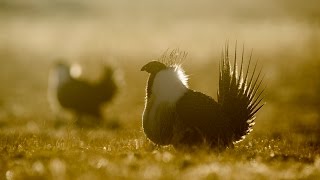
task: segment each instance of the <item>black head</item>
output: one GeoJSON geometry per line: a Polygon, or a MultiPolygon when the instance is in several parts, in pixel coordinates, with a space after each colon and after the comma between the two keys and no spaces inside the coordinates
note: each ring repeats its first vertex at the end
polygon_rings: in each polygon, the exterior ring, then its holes
{"type": "Polygon", "coordinates": [[[152,61],[148,63],[141,68],[141,71],[145,71],[152,74],[158,73],[160,71],[167,68],[168,67],[164,64],[158,61],[152,61]]]}

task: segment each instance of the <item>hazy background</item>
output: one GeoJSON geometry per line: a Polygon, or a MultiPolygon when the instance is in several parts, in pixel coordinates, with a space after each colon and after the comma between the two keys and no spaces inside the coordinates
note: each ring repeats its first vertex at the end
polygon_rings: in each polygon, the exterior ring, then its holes
{"type": "Polygon", "coordinates": [[[255,132],[303,132],[300,134],[311,134],[318,143],[320,124],[319,112],[320,88],[320,3],[316,0],[301,1],[297,0],[277,0],[269,1],[255,0],[231,1],[213,0],[190,1],[182,0],[164,0],[160,1],[140,0],[135,1],[125,0],[94,0],[90,1],[82,0],[0,0],[0,129],[5,130],[16,130],[20,128],[34,132],[50,127],[53,116],[47,101],[47,80],[50,67],[57,58],[63,58],[70,62],[78,62],[85,66],[84,73],[86,78],[93,80],[99,76],[102,61],[108,62],[118,69],[124,81],[121,91],[115,100],[105,111],[106,118],[119,120],[125,126],[139,128],[144,99],[144,90],[147,74],[140,72],[141,66],[152,59],[156,59],[167,49],[179,48],[189,54],[183,65],[190,76],[190,87],[215,97],[218,83],[218,64],[222,48],[228,39],[232,50],[237,39],[239,48],[244,44],[247,55],[253,48],[253,58],[259,60],[259,65],[263,66],[267,84],[266,99],[267,104],[258,114],[255,132]]]}

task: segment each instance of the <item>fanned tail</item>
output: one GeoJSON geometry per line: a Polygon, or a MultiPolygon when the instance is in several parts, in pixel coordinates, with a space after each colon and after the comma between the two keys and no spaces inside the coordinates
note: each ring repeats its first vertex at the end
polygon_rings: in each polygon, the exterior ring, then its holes
{"type": "Polygon", "coordinates": [[[227,43],[223,51],[219,68],[219,80],[218,101],[224,114],[231,120],[230,124],[233,132],[233,140],[238,141],[244,139],[244,136],[252,131],[252,127],[254,124],[255,114],[263,107],[264,103],[262,103],[263,97],[264,87],[261,91],[261,86],[263,81],[263,77],[261,77],[261,69],[256,76],[257,62],[252,70],[250,70],[252,56],[252,52],[251,52],[248,64],[244,74],[244,63],[243,65],[244,57],[244,49],[243,47],[241,58],[240,69],[238,69],[237,64],[237,44],[235,45],[234,60],[233,64],[230,63],[229,54],[229,49],[227,43]],[[253,72],[249,74],[249,70],[253,72]]]}

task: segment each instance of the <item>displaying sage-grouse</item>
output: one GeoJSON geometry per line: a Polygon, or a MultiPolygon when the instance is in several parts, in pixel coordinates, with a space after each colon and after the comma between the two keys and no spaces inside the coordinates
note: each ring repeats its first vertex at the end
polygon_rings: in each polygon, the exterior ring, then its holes
{"type": "Polygon", "coordinates": [[[240,69],[240,71],[237,66],[237,58],[236,51],[233,65],[230,64],[228,47],[226,47],[222,56],[220,67],[219,80],[218,101],[205,94],[193,90],[188,87],[187,81],[188,79],[180,65],[176,64],[178,60],[184,58],[184,54],[174,51],[170,55],[165,55],[157,61],[152,61],[143,66],[141,70],[151,73],[147,82],[146,93],[145,108],[143,114],[143,130],[147,137],[153,142],[159,145],[168,145],[172,144],[176,147],[195,147],[201,144],[206,144],[212,147],[227,147],[243,139],[251,131],[254,124],[255,115],[261,108],[265,104],[261,104],[263,91],[259,91],[263,78],[260,78],[261,71],[255,76],[257,64],[255,66],[252,73],[248,73],[251,61],[251,55],[245,74],[243,66],[243,51],[240,69]]]}
{"type": "Polygon", "coordinates": [[[57,62],[54,66],[50,74],[49,81],[49,99],[54,108],[60,107],[75,113],[77,120],[81,120],[82,117],[87,116],[100,120],[102,116],[101,111],[101,106],[106,103],[110,102],[115,95],[117,90],[117,86],[114,79],[113,75],[113,71],[111,67],[105,66],[103,75],[98,82],[90,82],[80,79],[71,74],[70,66],[61,62],[57,62]]]}

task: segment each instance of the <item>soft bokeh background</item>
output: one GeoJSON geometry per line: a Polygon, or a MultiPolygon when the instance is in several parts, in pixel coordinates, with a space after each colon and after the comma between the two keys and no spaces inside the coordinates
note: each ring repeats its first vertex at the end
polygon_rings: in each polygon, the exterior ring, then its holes
{"type": "MultiPolygon", "coordinates": [[[[258,0],[230,1],[214,0],[189,1],[183,0],[164,0],[160,1],[140,0],[135,1],[125,0],[94,0],[90,1],[82,0],[0,0],[0,132],[9,136],[18,133],[45,134],[49,136],[58,136],[71,131],[70,127],[59,129],[55,128],[54,117],[47,100],[47,81],[50,68],[57,58],[64,58],[68,63],[77,62],[84,66],[84,77],[91,80],[97,79],[101,72],[101,65],[104,60],[117,68],[121,81],[121,90],[114,102],[105,108],[105,121],[117,121],[120,125],[120,131],[124,129],[136,129],[140,134],[135,136],[141,137],[141,116],[144,102],[144,90],[147,74],[140,72],[140,67],[150,60],[158,58],[165,50],[178,48],[189,53],[183,65],[190,77],[190,87],[216,97],[218,81],[218,64],[223,46],[228,39],[232,51],[237,40],[239,50],[244,43],[247,58],[253,48],[253,58],[258,60],[266,76],[265,80],[267,87],[265,100],[268,104],[257,114],[256,125],[252,137],[266,136],[280,139],[290,134],[287,139],[295,139],[306,142],[319,148],[320,140],[320,94],[320,3],[316,0],[301,1],[297,0],[274,0],[268,1],[258,0]]],[[[120,137],[113,130],[99,129],[88,131],[92,133],[99,131],[111,131],[113,135],[102,137],[109,139],[120,137]]]]}
{"type": "Polygon", "coordinates": [[[262,124],[272,124],[271,129],[277,129],[281,123],[291,123],[306,115],[308,119],[319,119],[317,108],[319,100],[319,93],[320,29],[319,25],[320,13],[316,0],[302,3],[298,1],[214,1],[148,1],[144,0],[136,1],[76,1],[72,0],[64,1],[42,1],[2,0],[0,4],[0,54],[1,64],[0,79],[2,83],[1,90],[1,118],[10,115],[23,117],[20,121],[38,120],[43,121],[51,116],[46,97],[47,79],[48,72],[54,60],[58,58],[63,58],[70,62],[77,62],[85,66],[84,75],[92,79],[98,78],[101,61],[106,61],[119,68],[126,83],[114,105],[120,110],[112,114],[129,124],[138,124],[143,106],[144,87],[147,75],[138,71],[142,65],[152,59],[156,59],[167,49],[179,48],[189,54],[184,64],[187,72],[190,76],[191,87],[215,96],[217,87],[217,66],[222,48],[226,40],[230,41],[231,51],[236,40],[241,48],[244,43],[247,54],[253,49],[253,57],[259,60],[259,64],[263,66],[268,86],[266,100],[268,104],[264,110],[260,113],[257,125],[262,124]],[[129,114],[129,119],[122,119],[124,111],[129,114]],[[292,115],[299,112],[298,116],[292,115]]]}

